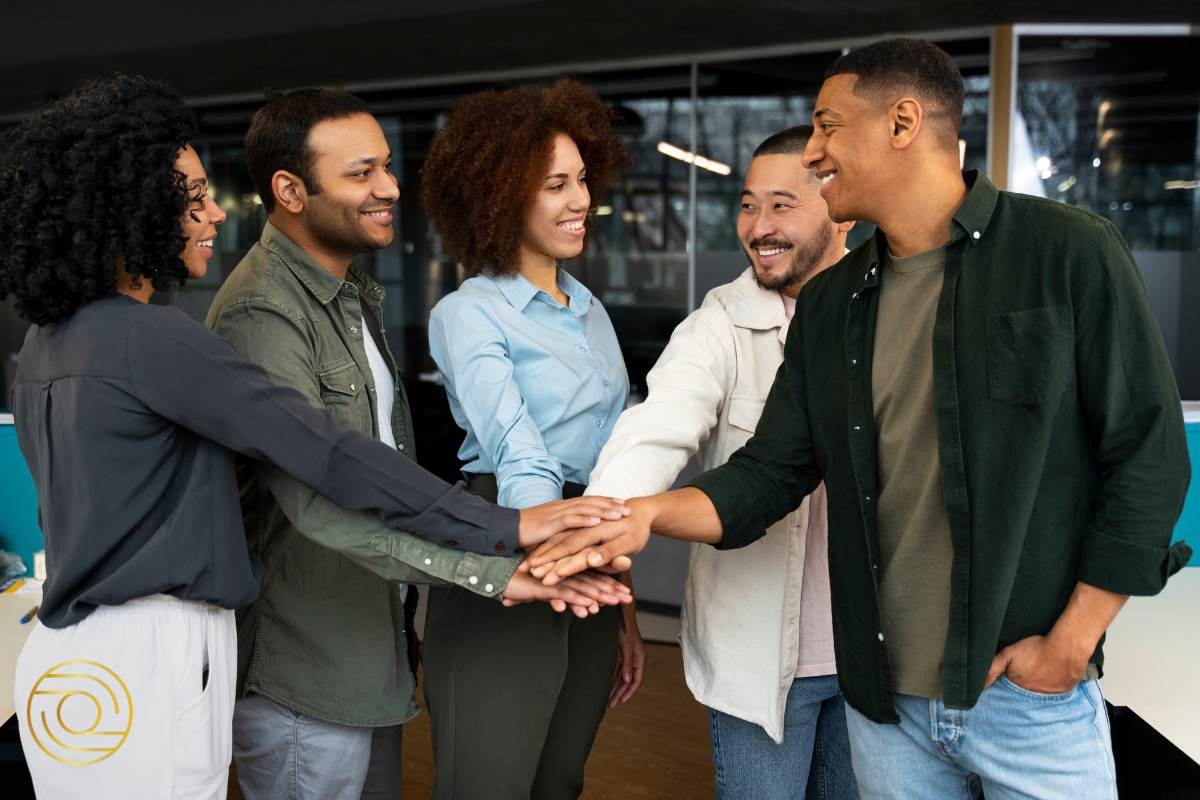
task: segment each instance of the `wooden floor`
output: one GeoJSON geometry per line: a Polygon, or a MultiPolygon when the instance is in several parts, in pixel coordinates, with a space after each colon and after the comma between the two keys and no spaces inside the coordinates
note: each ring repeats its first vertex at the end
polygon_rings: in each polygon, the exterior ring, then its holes
{"type": "MultiPolygon", "coordinates": [[[[637,695],[628,703],[608,713],[602,725],[588,765],[583,800],[699,800],[713,797],[713,779],[705,709],[694,701],[683,680],[680,647],[673,645],[647,643],[648,661],[646,679],[637,695]]],[[[433,774],[428,713],[423,713],[406,725],[403,749],[404,800],[423,800],[430,797],[433,774]]],[[[230,800],[241,800],[240,792],[232,785],[230,800]]]]}

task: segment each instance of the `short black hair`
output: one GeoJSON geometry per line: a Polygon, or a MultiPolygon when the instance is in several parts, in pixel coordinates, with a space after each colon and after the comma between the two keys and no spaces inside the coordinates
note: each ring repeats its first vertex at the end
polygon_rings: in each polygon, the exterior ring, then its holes
{"type": "Polygon", "coordinates": [[[274,211],[275,201],[271,186],[272,175],[281,170],[289,172],[301,179],[310,194],[317,194],[321,190],[312,172],[314,157],[308,141],[311,128],[324,121],[371,113],[368,104],[360,98],[342,91],[323,89],[301,89],[274,97],[254,114],[244,142],[248,170],[267,213],[274,211]]]}
{"type": "Polygon", "coordinates": [[[12,294],[18,315],[39,326],[64,320],[80,307],[117,291],[116,266],[119,259],[133,278],[148,279],[160,292],[186,280],[187,270],[180,256],[186,246],[181,217],[205,199],[188,190],[186,176],[175,167],[180,151],[194,138],[194,118],[175,92],[162,83],[139,76],[120,75],[83,84],[67,96],[26,117],[0,138],[0,301],[12,294]]]}
{"type": "Polygon", "coordinates": [[[769,155],[802,155],[814,131],[813,126],[805,124],[791,127],[775,133],[770,136],[761,143],[753,153],[753,157],[769,155]]]}
{"type": "Polygon", "coordinates": [[[827,70],[825,79],[842,74],[852,74],[858,77],[854,89],[855,94],[870,96],[889,103],[904,93],[912,93],[925,107],[926,114],[948,124],[956,144],[963,111],[965,88],[960,70],[946,51],[929,41],[909,38],[897,38],[878,41],[851,51],[835,60],[827,70]]]}

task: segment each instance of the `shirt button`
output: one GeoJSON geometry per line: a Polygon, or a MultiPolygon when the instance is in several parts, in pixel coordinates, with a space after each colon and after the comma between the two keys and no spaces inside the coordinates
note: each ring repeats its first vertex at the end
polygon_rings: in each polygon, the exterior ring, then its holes
{"type": "Polygon", "coordinates": [[[854,431],[861,431],[861,426],[859,425],[854,425],[853,428],[854,431]]]}
{"type": "Polygon", "coordinates": [[[577,346],[579,351],[584,352],[588,350],[588,347],[585,345],[579,345],[577,346]]]}
{"type": "Polygon", "coordinates": [[[865,502],[870,503],[871,501],[871,497],[869,496],[865,496],[864,499],[865,502]]]}
{"type": "Polygon", "coordinates": [[[352,325],[349,330],[351,334],[356,335],[360,332],[358,326],[356,326],[352,325]]]}
{"type": "Polygon", "coordinates": [[[872,266],[869,272],[870,275],[872,276],[876,275],[877,271],[877,267],[873,266],[872,266]]]}
{"type": "Polygon", "coordinates": [[[885,641],[884,640],[884,635],[881,631],[876,635],[878,635],[878,640],[881,642],[885,641]]]}
{"type": "Polygon", "coordinates": [[[507,549],[505,544],[503,542],[499,542],[494,546],[494,550],[498,553],[506,552],[507,549]]]}
{"type": "Polygon", "coordinates": [[[397,449],[400,451],[405,451],[407,446],[403,443],[401,443],[397,445],[397,449]]]}
{"type": "Polygon", "coordinates": [[[468,582],[472,585],[474,585],[478,584],[478,580],[479,580],[477,576],[471,576],[468,580],[468,582]]]}
{"type": "Polygon", "coordinates": [[[351,392],[356,391],[356,384],[354,384],[352,383],[349,388],[350,388],[351,392]]]}
{"type": "Polygon", "coordinates": [[[857,359],[851,359],[850,361],[850,365],[852,366],[856,366],[857,362],[857,359]]]}
{"type": "Polygon", "coordinates": [[[493,584],[489,583],[484,586],[486,592],[491,592],[495,589],[494,588],[493,584]]]}
{"type": "Polygon", "coordinates": [[[978,241],[981,237],[981,232],[979,231],[974,231],[972,234],[972,238],[978,241]]]}
{"type": "Polygon", "coordinates": [[[853,292],[851,296],[852,301],[857,299],[859,295],[859,293],[857,292],[853,292]]]}
{"type": "Polygon", "coordinates": [[[432,565],[432,560],[431,558],[427,558],[424,560],[424,564],[428,566],[428,565],[432,565]]]}

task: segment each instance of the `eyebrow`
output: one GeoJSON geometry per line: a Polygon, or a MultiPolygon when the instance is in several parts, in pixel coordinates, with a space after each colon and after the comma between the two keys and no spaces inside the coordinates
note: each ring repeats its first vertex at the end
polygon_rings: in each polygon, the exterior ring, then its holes
{"type": "MultiPolygon", "coordinates": [[[[570,178],[569,174],[564,172],[551,174],[546,176],[543,180],[565,180],[570,178]]],[[[586,174],[586,167],[580,170],[580,175],[586,174]]]]}
{"type": "MultiPolygon", "coordinates": [[[[799,201],[800,198],[795,194],[784,190],[777,190],[779,189],[767,191],[767,196],[775,196],[784,197],[792,200],[799,201]]],[[[744,198],[747,196],[754,197],[755,193],[748,189],[743,189],[740,196],[744,198]]]]}
{"type": "MultiPolygon", "coordinates": [[[[373,166],[381,160],[380,158],[373,156],[366,156],[348,163],[346,167],[348,169],[352,169],[359,166],[373,166]]],[[[382,161],[391,161],[391,153],[389,152],[383,157],[382,161]]]]}
{"type": "Polygon", "coordinates": [[[831,109],[827,108],[822,108],[815,111],[813,115],[813,119],[816,120],[823,117],[836,117],[837,113],[831,109]]]}

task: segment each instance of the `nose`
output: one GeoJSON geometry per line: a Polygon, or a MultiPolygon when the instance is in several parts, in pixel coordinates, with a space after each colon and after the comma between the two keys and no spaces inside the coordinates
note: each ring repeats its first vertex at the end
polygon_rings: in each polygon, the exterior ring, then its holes
{"type": "Polygon", "coordinates": [[[768,237],[778,232],[772,213],[766,209],[761,209],[755,216],[753,225],[751,229],[751,238],[756,240],[768,237]]]}
{"type": "Polygon", "coordinates": [[[226,211],[214,200],[210,198],[207,202],[209,209],[209,218],[213,225],[219,225],[225,222],[228,216],[226,211]]]}
{"type": "Polygon", "coordinates": [[[822,135],[817,129],[809,139],[802,155],[802,164],[805,169],[813,169],[824,157],[822,135]]]}
{"type": "Polygon", "coordinates": [[[575,189],[571,194],[568,201],[568,207],[574,211],[583,211],[590,207],[590,191],[585,183],[575,183],[575,189]]]}
{"type": "Polygon", "coordinates": [[[398,180],[392,173],[384,171],[375,185],[374,194],[377,198],[389,200],[394,202],[399,198],[400,192],[398,184],[398,180]]]}

